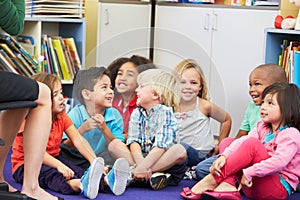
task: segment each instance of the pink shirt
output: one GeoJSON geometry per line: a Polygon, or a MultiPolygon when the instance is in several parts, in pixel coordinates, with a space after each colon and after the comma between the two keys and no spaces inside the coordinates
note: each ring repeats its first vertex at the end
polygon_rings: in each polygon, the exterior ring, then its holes
{"type": "MultiPolygon", "coordinates": [[[[271,174],[278,173],[295,189],[299,182],[300,172],[300,135],[299,131],[295,128],[291,127],[292,128],[287,128],[281,131],[276,131],[274,139],[266,144],[265,145],[270,158],[266,159],[247,168],[243,169],[244,174],[248,180],[252,180],[252,177],[263,177],[271,174]]],[[[241,145],[243,141],[250,137],[254,137],[263,143],[266,135],[270,132],[270,128],[262,121],[259,121],[256,127],[247,135],[235,140],[230,146],[226,148],[223,154],[226,158],[233,152],[241,145]]]]}

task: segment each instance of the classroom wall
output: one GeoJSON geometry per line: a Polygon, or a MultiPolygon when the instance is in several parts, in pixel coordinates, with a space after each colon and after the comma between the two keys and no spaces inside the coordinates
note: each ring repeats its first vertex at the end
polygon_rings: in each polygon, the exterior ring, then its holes
{"type": "Polygon", "coordinates": [[[85,0],[85,8],[86,28],[86,56],[85,65],[87,69],[91,66],[95,66],[96,64],[96,54],[94,54],[97,42],[97,32],[98,26],[97,28],[98,22],[97,23],[98,15],[98,0],[85,0]]]}

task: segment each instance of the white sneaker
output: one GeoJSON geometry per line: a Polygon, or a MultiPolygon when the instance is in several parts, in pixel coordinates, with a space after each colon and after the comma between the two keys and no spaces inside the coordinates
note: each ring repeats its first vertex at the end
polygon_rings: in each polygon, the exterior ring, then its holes
{"type": "Polygon", "coordinates": [[[92,163],[89,168],[85,171],[84,175],[82,176],[80,181],[82,184],[83,189],[81,193],[86,197],[90,199],[93,199],[97,197],[99,188],[100,180],[103,173],[104,167],[104,162],[103,158],[99,157],[97,157],[92,163]]]}
{"type": "Polygon", "coordinates": [[[120,158],[116,160],[113,167],[109,172],[106,177],[107,182],[111,190],[115,195],[119,195],[123,194],[126,188],[127,181],[129,176],[129,170],[130,170],[128,161],[124,158],[120,158]]]}

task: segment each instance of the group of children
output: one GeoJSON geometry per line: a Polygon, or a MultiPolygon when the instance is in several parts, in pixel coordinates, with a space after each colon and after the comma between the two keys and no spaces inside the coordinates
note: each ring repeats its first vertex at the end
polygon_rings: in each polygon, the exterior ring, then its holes
{"type": "MultiPolygon", "coordinates": [[[[300,164],[300,95],[298,87],[287,82],[283,69],[276,65],[269,64],[256,67],[249,76],[249,94],[253,101],[249,104],[239,131],[235,139],[228,137],[231,126],[231,118],[229,114],[210,101],[204,75],[199,65],[193,60],[184,60],[175,67],[174,74],[157,68],[150,60],[139,56],[129,58],[120,58],[113,62],[108,69],[95,67],[78,72],[74,81],[74,93],[80,103],[67,114],[64,110],[64,105],[61,82],[57,76],[48,74],[38,74],[29,79],[10,73],[0,72],[0,103],[31,101],[37,103],[35,108],[23,108],[1,111],[0,122],[0,182],[5,182],[3,172],[5,159],[13,142],[12,167],[13,178],[18,182],[23,184],[21,193],[28,199],[44,199],[48,200],[63,199],[50,194],[41,188],[46,188],[64,194],[81,194],[90,199],[96,198],[99,192],[111,191],[115,195],[122,195],[128,185],[149,184],[155,190],[161,189],[168,185],[177,185],[184,175],[188,167],[194,167],[196,178],[200,181],[191,188],[183,188],[180,196],[186,199],[241,199],[240,188],[248,198],[259,199],[285,199],[295,191],[299,182],[300,172],[297,168],[300,164]],[[221,123],[218,144],[214,143],[213,135],[210,130],[210,117],[221,123]],[[105,165],[112,165],[110,171],[105,165]]],[[[0,16],[0,27],[12,34],[20,33],[23,29],[25,5],[23,0],[19,1],[6,0],[2,2],[7,12],[0,16]]],[[[299,7],[299,0],[290,1],[299,7]]],[[[16,190],[10,186],[9,191],[16,190]]]]}
{"type": "MultiPolygon", "coordinates": [[[[184,188],[180,196],[186,199],[242,199],[236,185],[236,175],[246,197],[263,199],[284,199],[295,191],[300,175],[296,168],[300,163],[300,136],[299,132],[300,96],[299,90],[295,85],[287,83],[284,70],[277,65],[269,64],[256,67],[249,76],[249,94],[253,100],[248,107],[236,139],[230,138],[231,118],[227,112],[210,101],[203,71],[196,61],[191,59],[184,60],[177,65],[172,72],[157,68],[150,60],[137,56],[129,58],[120,58],[113,62],[107,69],[103,67],[93,67],[77,72],[73,86],[75,95],[79,102],[68,114],[64,110],[64,102],[61,82],[57,76],[48,74],[38,74],[31,78],[47,85],[51,89],[52,105],[52,124],[42,167],[38,178],[40,186],[64,194],[81,194],[90,199],[96,198],[99,192],[111,191],[114,195],[122,195],[128,185],[150,185],[152,189],[158,190],[170,185],[177,185],[183,178],[188,168],[193,166],[198,182],[192,189],[184,188]],[[220,122],[219,138],[216,145],[213,134],[210,130],[210,117],[220,122]],[[275,193],[270,190],[275,187],[279,190],[275,193]],[[268,188],[261,186],[267,182],[268,188]]],[[[17,182],[23,183],[26,168],[24,168],[23,133],[26,129],[25,121],[14,142],[12,158],[13,176],[17,182]]]]}

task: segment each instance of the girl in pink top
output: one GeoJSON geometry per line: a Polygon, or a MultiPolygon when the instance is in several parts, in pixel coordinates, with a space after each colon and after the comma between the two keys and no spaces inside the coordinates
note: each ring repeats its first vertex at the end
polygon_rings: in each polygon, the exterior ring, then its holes
{"type": "Polygon", "coordinates": [[[180,195],[187,199],[242,199],[239,190],[242,189],[245,195],[251,199],[264,199],[268,200],[277,199],[285,199],[294,192],[299,181],[300,173],[299,169],[300,163],[300,92],[296,85],[287,83],[274,83],[266,88],[263,93],[263,101],[261,107],[260,113],[262,120],[257,125],[249,134],[238,139],[231,143],[213,164],[210,169],[211,173],[196,184],[192,189],[184,188],[180,195]],[[240,184],[238,190],[235,186],[235,177],[237,177],[240,184]]]}

